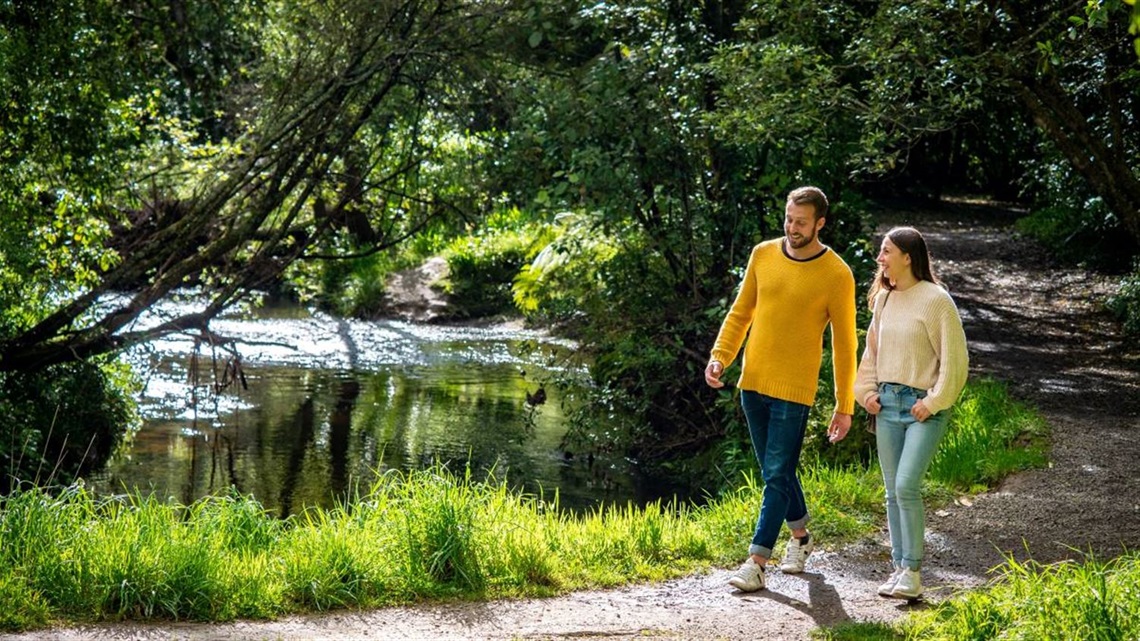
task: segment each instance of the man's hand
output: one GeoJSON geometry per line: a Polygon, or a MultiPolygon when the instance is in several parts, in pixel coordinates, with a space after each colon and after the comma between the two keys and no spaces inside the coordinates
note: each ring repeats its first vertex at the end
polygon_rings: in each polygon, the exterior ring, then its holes
{"type": "Polygon", "coordinates": [[[827,433],[829,441],[833,443],[844,439],[847,435],[852,422],[852,414],[842,414],[837,412],[833,414],[827,433]]]}
{"type": "Polygon", "coordinates": [[[724,383],[720,379],[723,373],[723,366],[719,361],[713,360],[708,363],[704,374],[706,383],[711,387],[718,389],[724,387],[724,383]]]}

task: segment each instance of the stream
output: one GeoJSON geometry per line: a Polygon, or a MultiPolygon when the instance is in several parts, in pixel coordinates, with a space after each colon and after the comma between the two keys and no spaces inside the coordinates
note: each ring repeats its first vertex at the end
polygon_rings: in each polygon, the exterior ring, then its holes
{"type": "MultiPolygon", "coordinates": [[[[139,398],[140,426],[129,434],[102,471],[86,479],[100,493],[134,492],[188,504],[202,497],[235,491],[254,496],[269,512],[286,517],[312,505],[329,508],[365,494],[380,473],[442,465],[461,477],[469,467],[474,480],[493,478],[515,489],[551,500],[557,491],[561,507],[578,512],[610,503],[639,505],[684,494],[665,480],[646,478],[633,463],[619,456],[568,451],[563,442],[568,426],[567,400],[554,380],[586,382],[584,367],[572,364],[575,344],[516,326],[472,327],[342,319],[287,303],[239,310],[210,323],[211,331],[233,342],[234,352],[202,344],[187,336],[173,336],[130,351],[126,358],[145,379],[139,398]]],[[[143,325],[186,311],[185,304],[165,303],[143,325]]]]}

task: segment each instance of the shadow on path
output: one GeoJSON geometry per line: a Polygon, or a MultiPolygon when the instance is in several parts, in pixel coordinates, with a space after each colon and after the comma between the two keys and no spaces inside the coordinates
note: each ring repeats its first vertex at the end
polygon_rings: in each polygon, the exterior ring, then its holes
{"type": "Polygon", "coordinates": [[[773,601],[799,611],[812,618],[818,626],[831,626],[852,620],[845,608],[838,590],[830,583],[824,575],[814,572],[806,572],[794,576],[793,580],[799,579],[807,584],[807,601],[801,600],[770,589],[752,593],[737,592],[733,595],[745,601],[773,601]]]}

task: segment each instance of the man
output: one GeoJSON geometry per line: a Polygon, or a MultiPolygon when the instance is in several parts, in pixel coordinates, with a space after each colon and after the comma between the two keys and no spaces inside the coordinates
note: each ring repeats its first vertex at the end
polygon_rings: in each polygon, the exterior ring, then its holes
{"type": "Polygon", "coordinates": [[[800,573],[815,544],[806,528],[809,517],[797,470],[809,413],[817,391],[825,328],[831,324],[836,405],[828,430],[829,441],[836,442],[847,436],[854,408],[854,382],[856,374],[855,285],[851,270],[838,254],[820,242],[818,235],[825,224],[829,206],[824,192],[812,186],[792,190],[786,201],[783,238],[763,242],[753,248],[740,290],[720,329],[705,371],[705,380],[712,388],[721,388],[724,369],[734,361],[747,335],[738,385],[753,447],[766,486],[747,561],[729,578],[730,585],[748,593],[765,587],[764,570],[785,521],[793,534],[779,568],[786,573],[800,573]]]}

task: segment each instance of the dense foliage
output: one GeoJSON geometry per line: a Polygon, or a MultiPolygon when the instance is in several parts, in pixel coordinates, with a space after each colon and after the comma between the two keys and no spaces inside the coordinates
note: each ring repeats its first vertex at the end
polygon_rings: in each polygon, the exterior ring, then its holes
{"type": "Polygon", "coordinates": [[[1133,264],[1132,271],[1122,279],[1118,292],[1108,299],[1108,308],[1122,321],[1125,331],[1132,336],[1140,336],[1140,260],[1136,260],[1133,264]]]}
{"type": "Polygon", "coordinates": [[[79,476],[97,471],[110,456],[126,428],[132,425],[135,417],[128,393],[134,389],[120,368],[87,362],[59,364],[37,372],[9,372],[0,374],[0,416],[4,417],[5,427],[0,447],[0,494],[6,494],[20,483],[51,485],[73,483],[79,476]]]}
{"type": "MultiPolygon", "coordinates": [[[[778,234],[785,192],[804,183],[820,185],[834,202],[824,241],[843,253],[862,284],[870,277],[869,201],[882,197],[975,195],[1018,204],[1033,213],[1021,226],[1064,254],[1096,264],[1127,265],[1140,237],[1140,63],[1134,50],[1137,10],[1124,0],[1076,2],[797,1],[583,2],[576,0],[337,0],[326,2],[15,0],[0,8],[0,347],[0,373],[31,377],[178,331],[214,341],[210,320],[257,288],[279,288],[347,313],[380,314],[384,273],[439,251],[452,261],[451,291],[470,315],[515,309],[574,334],[590,357],[596,387],[574,434],[588,447],[619,448],[645,460],[691,459],[694,453],[740,462],[746,437],[731,393],[711,393],[698,375],[752,244],[778,234]],[[141,328],[135,323],[157,301],[189,286],[208,294],[203,309],[141,328]]],[[[829,412],[825,372],[817,418],[829,412]]],[[[44,407],[59,393],[36,385],[44,407]]]]}

